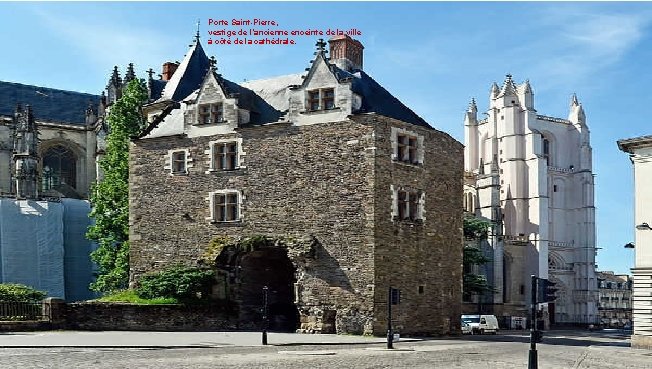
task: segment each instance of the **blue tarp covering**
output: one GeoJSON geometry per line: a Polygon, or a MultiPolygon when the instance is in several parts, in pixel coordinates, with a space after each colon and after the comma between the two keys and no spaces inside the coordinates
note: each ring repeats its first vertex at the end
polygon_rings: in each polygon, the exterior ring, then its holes
{"type": "Polygon", "coordinates": [[[89,222],[88,214],[90,209],[87,201],[70,199],[64,199],[61,203],[44,201],[5,199],[0,199],[0,283],[21,283],[47,292],[48,296],[63,298],[70,301],[93,298],[87,286],[92,280],[92,265],[88,256],[94,245],[83,237],[89,222]]]}

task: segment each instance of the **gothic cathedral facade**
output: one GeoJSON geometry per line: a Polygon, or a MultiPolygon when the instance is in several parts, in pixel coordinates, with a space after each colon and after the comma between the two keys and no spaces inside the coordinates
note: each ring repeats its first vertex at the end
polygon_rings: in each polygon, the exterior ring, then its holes
{"type": "Polygon", "coordinates": [[[591,324],[597,322],[597,284],[595,272],[595,226],[594,181],[590,135],[582,105],[573,94],[567,120],[538,114],[534,106],[534,93],[528,81],[517,86],[508,74],[501,88],[495,82],[491,88],[488,111],[483,119],[478,118],[476,102],[472,101],[465,115],[465,211],[491,221],[492,225],[488,241],[483,248],[492,261],[485,271],[489,282],[496,291],[480,297],[480,304],[498,316],[527,316],[530,299],[530,274],[546,278],[557,284],[557,299],[546,306],[550,322],[558,324],[591,324]]]}

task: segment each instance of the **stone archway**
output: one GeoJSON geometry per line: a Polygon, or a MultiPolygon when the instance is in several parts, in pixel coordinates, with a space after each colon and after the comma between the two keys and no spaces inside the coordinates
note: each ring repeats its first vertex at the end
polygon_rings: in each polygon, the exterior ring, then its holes
{"type": "Polygon", "coordinates": [[[299,327],[299,310],[304,308],[300,294],[305,275],[306,265],[309,259],[314,259],[316,239],[310,236],[299,239],[293,239],[285,237],[256,236],[239,239],[223,238],[214,239],[202,259],[216,266],[218,277],[218,285],[216,289],[220,297],[233,303],[237,306],[241,328],[258,329],[262,326],[263,287],[268,286],[268,305],[269,331],[296,331],[299,327]]]}
{"type": "Polygon", "coordinates": [[[263,287],[269,287],[267,291],[269,331],[277,331],[294,332],[299,326],[299,314],[296,304],[294,293],[294,286],[296,282],[296,269],[289,259],[286,250],[279,248],[264,248],[244,254],[239,260],[239,283],[235,298],[239,301],[241,319],[245,321],[255,321],[260,320],[260,311],[263,301],[263,287]]]}

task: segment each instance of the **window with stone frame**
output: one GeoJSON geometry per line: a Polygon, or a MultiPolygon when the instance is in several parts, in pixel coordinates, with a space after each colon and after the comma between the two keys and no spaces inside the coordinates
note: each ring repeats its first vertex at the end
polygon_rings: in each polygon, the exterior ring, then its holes
{"type": "Polygon", "coordinates": [[[226,142],[216,142],[212,144],[212,169],[217,170],[233,170],[239,168],[238,151],[238,141],[228,141],[226,142]]]}
{"type": "Polygon", "coordinates": [[[180,150],[176,151],[172,151],[170,155],[171,165],[171,174],[185,174],[187,171],[187,156],[185,150],[180,150]]]}
{"type": "Polygon", "coordinates": [[[405,134],[399,133],[396,138],[397,142],[396,160],[412,164],[418,164],[419,162],[417,153],[418,147],[418,140],[416,136],[405,134]]]}
{"type": "Polygon", "coordinates": [[[422,212],[420,199],[421,193],[417,191],[399,190],[397,193],[397,208],[398,212],[397,217],[399,221],[406,220],[413,221],[422,220],[422,212]]]}
{"type": "Polygon", "coordinates": [[[322,89],[321,92],[321,100],[322,104],[321,105],[323,110],[329,110],[334,109],[335,105],[334,102],[335,100],[334,91],[333,87],[328,89],[322,89]]]}
{"type": "Polygon", "coordinates": [[[199,106],[199,111],[198,118],[199,116],[198,124],[206,124],[219,123],[224,122],[223,107],[223,103],[212,103],[210,104],[203,104],[199,106]]]}
{"type": "Polygon", "coordinates": [[[333,88],[325,88],[323,89],[319,89],[308,91],[307,105],[308,111],[330,110],[335,109],[335,94],[333,88]]]}
{"type": "Polygon", "coordinates": [[[220,191],[212,194],[212,220],[215,222],[234,222],[240,220],[240,216],[239,193],[236,191],[220,191]]]}

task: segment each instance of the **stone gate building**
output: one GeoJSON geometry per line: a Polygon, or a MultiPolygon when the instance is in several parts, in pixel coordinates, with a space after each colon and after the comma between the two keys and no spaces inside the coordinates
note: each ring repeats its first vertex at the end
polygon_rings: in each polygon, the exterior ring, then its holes
{"type": "Polygon", "coordinates": [[[217,73],[214,61],[207,57],[197,37],[181,63],[165,63],[162,79],[148,81],[155,96],[143,109],[150,123],[147,129],[131,143],[130,154],[130,204],[131,280],[136,283],[141,274],[180,262],[193,265],[208,262],[219,271],[215,295],[238,303],[242,321],[259,322],[263,286],[268,285],[272,328],[321,332],[385,334],[388,287],[401,289],[401,303],[393,308],[395,327],[403,334],[445,334],[459,331],[462,263],[462,197],[463,147],[457,140],[433,128],[362,70],[363,45],[344,35],[330,40],[330,57],[321,39],[308,72],[237,84],[217,73]]]}

